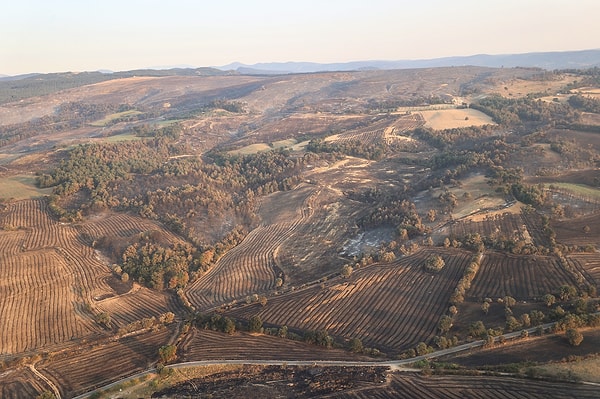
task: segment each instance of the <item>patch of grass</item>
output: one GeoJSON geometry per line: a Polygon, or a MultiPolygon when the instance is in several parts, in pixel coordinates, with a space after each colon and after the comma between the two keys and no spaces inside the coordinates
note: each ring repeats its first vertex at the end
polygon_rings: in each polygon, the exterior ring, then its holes
{"type": "Polygon", "coordinates": [[[169,119],[167,120],[162,120],[156,123],[155,125],[160,128],[166,127],[171,125],[187,120],[185,119],[169,119]]]}
{"type": "Polygon", "coordinates": [[[298,143],[295,139],[287,139],[285,140],[281,140],[270,143],[258,143],[249,145],[236,150],[229,151],[229,154],[252,155],[261,151],[268,151],[273,149],[284,148],[289,148],[293,150],[298,143]]]}
{"type": "Polygon", "coordinates": [[[98,127],[103,127],[108,125],[115,120],[120,118],[137,115],[141,114],[141,112],[136,110],[127,110],[129,111],[125,111],[111,114],[107,116],[103,119],[90,123],[91,126],[98,127]]]}
{"type": "Polygon", "coordinates": [[[0,198],[7,200],[11,199],[20,200],[33,198],[51,194],[53,188],[40,189],[35,186],[35,176],[31,175],[18,175],[5,178],[0,178],[0,198]]]}
{"type": "MultiPolygon", "coordinates": [[[[493,187],[488,184],[486,177],[482,174],[475,174],[460,180],[460,186],[450,187],[447,189],[458,198],[458,206],[453,210],[452,214],[455,219],[459,219],[482,209],[487,209],[502,206],[505,202],[505,198],[494,191],[493,187]]],[[[431,197],[436,198],[444,192],[440,189],[435,189],[431,197]]]]}
{"type": "Polygon", "coordinates": [[[103,142],[110,143],[120,142],[127,141],[136,140],[140,140],[141,138],[130,133],[123,133],[125,134],[120,134],[106,137],[101,139],[103,142]]]}
{"type": "Polygon", "coordinates": [[[543,365],[535,368],[535,372],[541,375],[560,379],[577,380],[600,383],[600,356],[596,355],[586,359],[580,359],[572,362],[554,363],[543,365]]]}
{"type": "Polygon", "coordinates": [[[570,191],[576,195],[593,198],[596,199],[600,199],[600,190],[583,184],[565,183],[560,182],[558,183],[551,183],[551,187],[552,186],[558,187],[570,191]]]}
{"type": "Polygon", "coordinates": [[[261,151],[267,151],[273,149],[268,144],[264,143],[258,143],[256,144],[252,144],[241,148],[236,150],[230,151],[229,154],[251,155],[257,153],[261,151]]]}

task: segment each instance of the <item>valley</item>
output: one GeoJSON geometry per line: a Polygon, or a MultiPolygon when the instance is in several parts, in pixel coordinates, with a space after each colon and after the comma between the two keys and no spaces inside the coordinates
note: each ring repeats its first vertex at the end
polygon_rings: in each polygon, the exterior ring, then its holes
{"type": "Polygon", "coordinates": [[[57,397],[183,397],[198,393],[220,397],[257,390],[256,395],[291,397],[438,397],[470,392],[471,396],[560,397],[573,390],[575,397],[595,397],[597,387],[571,382],[590,379],[579,373],[578,362],[598,363],[600,256],[600,73],[598,69],[549,71],[533,68],[464,67],[268,75],[246,75],[206,69],[191,76],[180,72],[113,76],[37,96],[13,89],[16,101],[2,100],[0,110],[0,308],[0,397],[13,398],[51,394],[57,397]],[[478,348],[440,358],[434,352],[480,341],[478,348]],[[211,361],[186,374],[179,362],[211,361]],[[549,344],[565,356],[550,359],[540,353],[549,344]],[[571,373],[547,371],[563,358],[571,373]],[[390,365],[401,361],[411,370],[395,373],[390,365]],[[320,361],[347,361],[353,365],[323,366],[320,361]],[[516,378],[551,376],[553,383],[516,378]],[[494,351],[511,352],[500,365],[494,351]],[[523,364],[504,375],[503,364],[523,364]],[[261,364],[228,364],[229,360],[261,364]]]}

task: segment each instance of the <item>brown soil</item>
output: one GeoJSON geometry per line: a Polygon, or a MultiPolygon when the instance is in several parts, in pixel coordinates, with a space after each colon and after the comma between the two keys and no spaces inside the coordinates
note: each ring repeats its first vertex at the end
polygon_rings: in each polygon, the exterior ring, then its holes
{"type": "Polygon", "coordinates": [[[498,345],[492,348],[483,350],[477,350],[439,358],[440,361],[450,362],[473,368],[514,363],[529,362],[541,363],[562,361],[570,356],[584,356],[600,352],[600,329],[594,329],[580,330],[585,338],[578,347],[570,346],[563,334],[554,334],[541,337],[532,337],[512,343],[510,341],[503,345],[498,345]]]}

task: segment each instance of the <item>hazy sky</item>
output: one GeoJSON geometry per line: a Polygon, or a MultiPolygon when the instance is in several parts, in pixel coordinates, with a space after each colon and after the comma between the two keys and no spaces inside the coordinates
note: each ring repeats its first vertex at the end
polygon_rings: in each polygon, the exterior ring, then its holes
{"type": "Polygon", "coordinates": [[[176,65],[205,66],[223,65],[236,61],[245,63],[298,61],[339,62],[375,59],[384,60],[419,59],[458,55],[496,54],[600,48],[600,0],[302,0],[296,1],[270,0],[0,0],[0,73],[10,75],[33,72],[79,71],[104,69],[119,70],[176,65]]]}

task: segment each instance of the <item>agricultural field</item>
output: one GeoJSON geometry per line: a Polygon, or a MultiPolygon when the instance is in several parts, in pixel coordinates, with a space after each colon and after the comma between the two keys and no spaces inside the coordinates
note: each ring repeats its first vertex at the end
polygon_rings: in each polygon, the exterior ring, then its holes
{"type": "Polygon", "coordinates": [[[567,73],[565,73],[546,80],[542,79],[524,79],[520,78],[503,80],[498,82],[491,88],[490,92],[507,97],[512,97],[516,98],[525,96],[529,93],[536,93],[547,92],[552,98],[556,97],[556,94],[566,85],[572,82],[576,77],[567,73]]]}
{"type": "Polygon", "coordinates": [[[47,383],[33,372],[30,368],[25,366],[9,370],[0,374],[0,397],[8,399],[19,399],[25,397],[35,397],[45,391],[51,391],[51,390],[47,383]]]}
{"type": "Polygon", "coordinates": [[[582,271],[583,275],[586,276],[590,283],[595,284],[597,287],[600,286],[600,254],[596,253],[584,253],[569,255],[568,259],[574,262],[578,270],[582,271]]]}
{"type": "MultiPolygon", "coordinates": [[[[528,228],[527,221],[523,216],[518,205],[499,205],[492,203],[495,207],[491,208],[478,208],[472,211],[468,216],[442,227],[433,235],[440,244],[443,237],[461,238],[469,234],[478,234],[483,237],[493,240],[510,240],[519,241],[529,244],[538,244],[534,240],[537,236],[534,230],[528,228]]],[[[477,199],[475,203],[480,203],[477,199]]]]}
{"type": "Polygon", "coordinates": [[[246,332],[237,332],[232,335],[213,331],[194,328],[177,347],[183,361],[231,359],[283,360],[333,360],[337,361],[352,360],[361,360],[370,361],[374,359],[363,355],[354,354],[343,349],[319,348],[307,343],[263,334],[250,334],[246,332]]]}
{"type": "Polygon", "coordinates": [[[83,246],[72,226],[62,225],[51,219],[47,212],[44,200],[26,200],[9,204],[0,215],[1,224],[6,228],[0,234],[0,266],[4,277],[0,289],[3,300],[0,310],[2,320],[16,320],[7,324],[0,337],[4,356],[65,345],[70,341],[99,333],[100,329],[95,323],[92,316],[84,310],[86,303],[90,303],[94,295],[101,295],[112,290],[103,280],[108,274],[108,269],[94,258],[92,249],[83,246]]]}
{"type": "Polygon", "coordinates": [[[441,362],[455,363],[463,367],[474,369],[480,369],[487,366],[491,368],[499,369],[503,366],[512,365],[520,365],[518,372],[525,373],[527,367],[541,365],[561,367],[576,366],[580,363],[585,364],[584,360],[589,360],[588,364],[593,365],[598,359],[600,340],[600,330],[596,328],[590,329],[581,329],[584,338],[579,346],[569,345],[564,333],[555,334],[549,333],[542,336],[531,336],[527,339],[499,344],[485,350],[471,351],[440,357],[441,362]]]}
{"type": "Polygon", "coordinates": [[[433,129],[439,130],[475,126],[479,126],[491,124],[495,124],[491,117],[477,110],[465,108],[461,108],[457,109],[431,110],[419,111],[425,121],[425,127],[429,127],[433,129]]]}
{"type": "Polygon", "coordinates": [[[175,329],[171,327],[162,327],[157,330],[122,338],[108,342],[102,342],[98,345],[82,345],[71,351],[58,354],[47,360],[40,361],[35,367],[59,388],[62,397],[73,397],[79,394],[92,391],[96,388],[148,368],[158,360],[158,348],[169,343],[175,329]]]}
{"type": "Polygon", "coordinates": [[[578,245],[582,246],[591,245],[597,248],[598,246],[598,239],[600,236],[600,214],[596,213],[592,213],[592,214],[567,220],[559,220],[553,223],[552,227],[556,234],[557,241],[569,245],[578,245]]]}
{"type": "Polygon", "coordinates": [[[124,111],[111,114],[100,120],[95,121],[91,123],[92,126],[99,127],[104,127],[120,119],[130,117],[141,114],[141,111],[131,110],[127,110],[129,111],[124,111]]]}
{"type": "Polygon", "coordinates": [[[550,398],[563,398],[567,397],[586,398],[595,398],[597,394],[596,387],[576,385],[565,383],[551,383],[543,381],[533,381],[514,378],[483,376],[462,376],[458,375],[438,376],[424,376],[406,373],[393,375],[388,386],[381,388],[375,388],[339,393],[329,397],[348,399],[377,398],[385,399],[400,398],[413,398],[417,397],[427,399],[446,397],[477,398],[486,398],[499,399],[509,397],[517,399],[550,398]]]}
{"type": "Polygon", "coordinates": [[[281,243],[292,234],[299,224],[307,222],[311,215],[311,209],[306,203],[313,194],[311,186],[304,189],[297,189],[298,193],[296,197],[299,202],[298,207],[293,207],[289,219],[280,218],[277,222],[273,222],[255,229],[246,237],[242,243],[222,257],[211,270],[197,279],[190,287],[186,293],[191,303],[202,309],[214,307],[224,303],[243,299],[247,296],[254,294],[268,292],[276,287],[276,279],[279,278],[280,273],[274,257],[275,252],[281,243]]]}
{"type": "Polygon", "coordinates": [[[473,298],[480,302],[485,298],[502,298],[506,296],[511,296],[520,301],[528,301],[556,291],[559,286],[566,284],[576,285],[574,277],[554,257],[532,256],[519,256],[489,252],[484,255],[479,272],[473,281],[472,286],[468,293],[473,298]]]}
{"type": "Polygon", "coordinates": [[[33,176],[25,175],[18,175],[7,178],[0,178],[0,192],[3,200],[20,200],[43,196],[51,193],[51,189],[40,189],[35,186],[35,180],[33,176]]]}
{"type": "Polygon", "coordinates": [[[447,258],[447,263],[440,273],[433,274],[423,271],[423,264],[431,252],[423,250],[389,264],[375,265],[356,270],[348,279],[332,279],[322,284],[270,298],[266,306],[253,305],[230,311],[228,315],[248,319],[257,314],[264,323],[302,330],[326,330],[329,334],[346,339],[359,338],[365,345],[377,347],[381,350],[398,352],[434,337],[438,320],[448,307],[450,296],[470,259],[470,253],[449,250],[441,253],[447,258]],[[428,308],[426,315],[421,312],[428,308]]]}
{"type": "MultiPolygon", "coordinates": [[[[515,316],[539,310],[554,320],[594,309],[600,281],[600,207],[596,92],[587,82],[597,76],[521,68],[441,68],[249,76],[211,71],[155,76],[122,77],[0,105],[0,323],[0,396],[28,398],[55,387],[66,399],[156,366],[161,346],[176,345],[178,361],[215,360],[353,360],[392,359],[473,341],[470,324],[482,320],[494,334],[510,331],[503,297],[513,296],[515,316]],[[590,100],[579,105],[555,95],[579,89],[590,100]],[[229,336],[219,324],[199,326],[217,315],[237,331],[229,336]],[[554,294],[557,305],[549,308],[539,298],[554,294]],[[285,325],[292,340],[272,336],[285,325]],[[265,330],[250,329],[257,315],[265,330]],[[557,300],[566,285],[572,298],[557,300]],[[486,314],[481,307],[485,298],[493,299],[486,314]]],[[[269,384],[279,378],[297,381],[296,397],[309,392],[330,397],[537,397],[562,397],[569,387],[504,377],[395,375],[365,367],[344,374],[334,368],[269,369],[267,365],[235,367],[198,384],[208,394],[220,383],[229,390],[260,386],[266,394],[291,392],[287,382],[269,384]]],[[[586,329],[584,343],[577,349],[553,342],[556,353],[584,355],[594,351],[595,337],[586,329]]],[[[548,341],[531,340],[530,354],[539,358],[548,341]]],[[[496,354],[476,348],[482,366],[496,354]]],[[[576,386],[578,397],[592,397],[591,388],[576,386]]]]}

